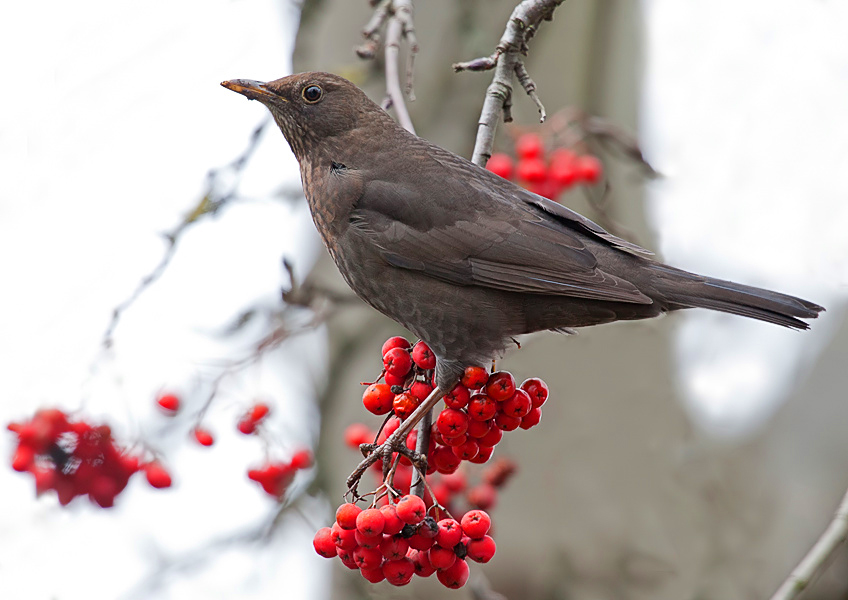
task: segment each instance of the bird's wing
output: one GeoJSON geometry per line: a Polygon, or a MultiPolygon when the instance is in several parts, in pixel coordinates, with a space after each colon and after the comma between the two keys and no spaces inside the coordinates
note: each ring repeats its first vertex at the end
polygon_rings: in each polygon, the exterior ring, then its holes
{"type": "MultiPolygon", "coordinates": [[[[421,190],[429,186],[416,185],[420,173],[404,173],[391,180],[367,179],[364,191],[350,214],[350,226],[378,249],[383,259],[395,267],[419,271],[429,276],[460,285],[476,285],[509,291],[557,295],[648,304],[653,302],[629,282],[599,268],[596,257],[585,244],[586,234],[564,223],[556,207],[547,207],[542,198],[513,186],[493,190],[486,178],[473,177],[477,172],[455,174],[448,170],[439,170],[439,193],[434,197],[423,197],[421,190]]],[[[590,221],[585,221],[605,235],[612,236],[590,221]]],[[[424,180],[433,181],[425,173],[424,180]]]]}

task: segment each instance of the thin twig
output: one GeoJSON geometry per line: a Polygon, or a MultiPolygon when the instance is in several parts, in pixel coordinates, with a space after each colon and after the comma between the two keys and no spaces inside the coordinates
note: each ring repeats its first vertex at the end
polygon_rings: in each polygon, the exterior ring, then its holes
{"type": "Polygon", "coordinates": [[[536,87],[526,70],[520,57],[527,54],[529,40],[534,36],[538,27],[543,20],[551,20],[554,10],[565,0],[524,0],[516,6],[511,15],[501,39],[492,55],[453,65],[455,71],[473,70],[472,71],[495,69],[492,82],[488,88],[478,124],[478,129],[472,161],[479,166],[484,166],[490,157],[497,125],[502,113],[505,122],[511,122],[512,78],[515,73],[527,93],[538,107],[543,121],[545,114],[544,106],[536,93],[536,87]]]}
{"type": "Polygon", "coordinates": [[[832,557],[833,553],[848,539],[848,492],[846,492],[832,520],[824,532],[811,549],[771,598],[771,600],[787,600],[795,598],[814,581],[832,557]]]}
{"type": "Polygon", "coordinates": [[[201,199],[192,210],[187,213],[176,227],[163,235],[168,245],[162,258],[155,268],[141,280],[133,292],[113,309],[111,318],[102,339],[101,344],[104,349],[109,349],[113,343],[113,334],[124,312],[134,304],[141,294],[161,277],[174,256],[178,242],[186,229],[205,216],[217,213],[224,205],[237,197],[237,193],[243,171],[257,147],[263,132],[271,121],[270,117],[266,117],[251,133],[248,144],[244,151],[228,165],[210,170],[207,174],[207,189],[201,199]],[[234,175],[234,180],[222,193],[220,180],[225,175],[234,175]]]}

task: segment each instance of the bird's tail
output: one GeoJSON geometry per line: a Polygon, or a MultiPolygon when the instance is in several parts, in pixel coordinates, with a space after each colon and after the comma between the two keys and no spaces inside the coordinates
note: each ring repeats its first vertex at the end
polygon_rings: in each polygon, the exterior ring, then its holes
{"type": "Polygon", "coordinates": [[[664,282],[659,287],[670,304],[681,308],[700,307],[748,317],[795,329],[804,330],[809,329],[809,325],[801,319],[815,319],[824,308],[804,299],[760,288],[697,275],[662,265],[657,265],[658,279],[664,282]]]}

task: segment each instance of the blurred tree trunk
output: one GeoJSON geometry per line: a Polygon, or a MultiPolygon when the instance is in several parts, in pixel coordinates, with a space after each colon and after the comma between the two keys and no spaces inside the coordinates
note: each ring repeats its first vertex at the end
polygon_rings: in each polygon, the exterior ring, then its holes
{"type": "MultiPolygon", "coordinates": [[[[499,552],[491,564],[481,567],[495,589],[510,598],[650,599],[721,598],[762,598],[772,593],[827,523],[848,481],[845,435],[837,424],[814,415],[833,415],[831,391],[845,365],[829,355],[765,431],[743,443],[723,445],[700,436],[689,423],[673,383],[670,337],[679,315],[647,322],[623,323],[582,330],[579,336],[536,335],[501,363],[518,377],[542,376],[553,390],[539,429],[508,434],[495,453],[516,458],[521,472],[500,497],[495,516],[499,552]]],[[[638,133],[642,40],[639,2],[571,0],[557,10],[553,23],[545,23],[533,41],[527,66],[550,113],[573,104],[638,133]]],[[[419,135],[469,157],[480,110],[490,74],[453,74],[451,63],[491,53],[515,4],[515,0],[436,0],[416,3],[415,27],[421,47],[416,66],[416,102],[408,106],[419,135]]],[[[345,342],[343,375],[331,392],[332,410],[325,414],[323,447],[337,454],[329,468],[331,501],[338,500],[356,457],[341,444],[341,432],[350,422],[368,420],[360,404],[361,382],[379,373],[378,351],[383,339],[402,330],[364,305],[346,312],[331,323],[330,334],[334,348],[345,342]]],[[[365,0],[317,0],[306,2],[295,54],[295,71],[329,70],[355,80],[379,103],[385,92],[381,61],[361,62],[352,52],[371,13],[365,0]]],[[[612,216],[648,248],[656,247],[644,216],[643,189],[635,167],[616,160],[605,161],[615,186],[612,216]]],[[[468,598],[470,591],[446,591],[433,581],[419,581],[401,592],[370,584],[339,566],[333,596],[343,598],[382,596],[468,598]]],[[[845,598],[846,565],[843,556],[808,598],[845,598]]],[[[531,126],[538,121],[535,106],[518,90],[513,101],[516,124],[531,126]]],[[[311,275],[341,290],[346,289],[327,255],[311,275]]],[[[570,206],[592,218],[591,208],[577,191],[565,199],[570,206]]],[[[497,145],[509,148],[507,130],[499,129],[497,145]]],[[[844,327],[835,343],[846,349],[848,332],[844,327]]]]}

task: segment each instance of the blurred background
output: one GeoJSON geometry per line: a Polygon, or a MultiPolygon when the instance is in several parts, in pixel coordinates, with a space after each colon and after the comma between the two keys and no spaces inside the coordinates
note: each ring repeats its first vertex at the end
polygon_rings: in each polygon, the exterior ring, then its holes
{"type": "MultiPolygon", "coordinates": [[[[292,285],[281,258],[313,286],[349,294],[314,231],[300,188],[297,165],[277,128],[265,126],[254,145],[250,135],[266,121],[265,109],[218,86],[233,77],[268,80],[301,70],[327,70],[353,79],[378,103],[386,95],[382,59],[363,63],[353,53],[372,10],[366,0],[150,2],[94,1],[0,7],[0,72],[7,83],[0,114],[0,281],[0,354],[6,399],[0,406],[0,422],[24,419],[42,406],[57,406],[108,422],[126,444],[144,445],[162,455],[176,482],[168,491],[151,490],[138,475],[108,511],[79,499],[62,509],[52,494],[35,499],[31,477],[0,468],[0,598],[468,598],[483,584],[510,598],[762,598],[773,592],[824,529],[848,484],[847,377],[848,221],[848,8],[838,1],[710,2],[567,0],[534,39],[526,63],[550,114],[570,105],[605,118],[636,136],[647,159],[663,176],[648,180],[638,165],[605,145],[591,148],[603,161],[611,190],[604,214],[579,187],[559,200],[591,218],[607,221],[675,266],[799,295],[824,305],[828,311],[803,334],[706,310],[582,330],[578,336],[531,335],[500,364],[521,379],[540,375],[553,391],[539,427],[506,436],[495,453],[513,458],[520,468],[493,511],[499,552],[488,566],[472,565],[472,585],[457,592],[420,578],[405,588],[368,584],[358,574],[315,555],[310,542],[316,528],[329,524],[357,458],[341,441],[347,424],[377,421],[362,409],[360,382],[377,375],[381,341],[403,331],[364,305],[344,302],[313,327],[313,312],[282,307],[279,290],[292,285]],[[277,504],[244,474],[266,457],[286,457],[303,445],[315,451],[318,467],[298,475],[285,503],[277,504]],[[168,254],[163,232],[180,231],[172,258],[158,279],[121,314],[108,350],[101,343],[113,313],[168,254]],[[257,398],[273,406],[265,442],[235,432],[235,420],[257,398]],[[234,365],[280,324],[291,338],[243,369],[234,365]],[[197,413],[212,393],[215,398],[204,421],[216,435],[215,446],[204,449],[188,440],[197,413]],[[187,406],[182,415],[166,420],[154,410],[154,396],[165,389],[179,393],[187,406]],[[185,219],[206,198],[227,200],[194,222],[185,219]],[[244,168],[227,166],[248,149],[244,168]]],[[[489,74],[454,74],[450,64],[491,53],[516,2],[510,0],[440,0],[416,5],[416,101],[407,105],[419,135],[469,157],[489,74]]],[[[499,128],[495,149],[511,153],[519,132],[541,131],[533,102],[516,92],[513,125],[499,128]]],[[[827,599],[848,596],[848,556],[843,549],[805,597],[827,599]]],[[[0,435],[0,456],[12,457],[14,435],[0,435]]]]}

